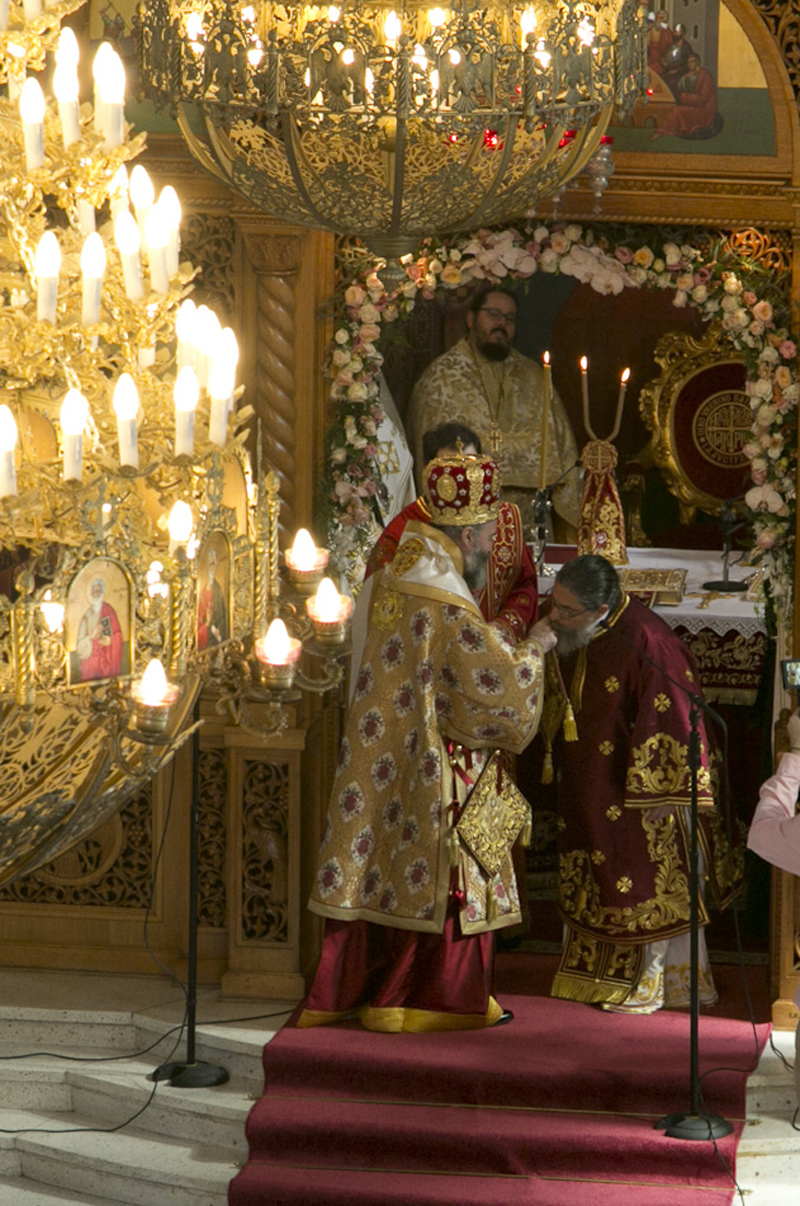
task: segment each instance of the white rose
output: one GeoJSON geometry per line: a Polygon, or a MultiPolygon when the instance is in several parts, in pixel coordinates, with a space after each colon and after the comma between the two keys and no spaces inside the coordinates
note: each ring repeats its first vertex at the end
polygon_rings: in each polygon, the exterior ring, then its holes
{"type": "Polygon", "coordinates": [[[341,367],[349,363],[350,359],[350,354],[349,350],[342,348],[338,348],[333,351],[332,357],[333,363],[339,367],[341,367]]]}
{"type": "Polygon", "coordinates": [[[582,227],[576,224],[572,224],[565,227],[564,233],[571,242],[577,242],[581,239],[582,231],[582,227]]]}
{"type": "Polygon", "coordinates": [[[776,413],[773,407],[765,404],[760,407],[756,415],[756,420],[759,425],[766,427],[772,424],[776,417],[776,413]]]}
{"type": "Polygon", "coordinates": [[[681,273],[676,280],[676,287],[681,290],[688,293],[693,288],[693,278],[691,273],[681,273]]]}
{"type": "Polygon", "coordinates": [[[557,272],[559,263],[559,255],[551,248],[545,248],[540,255],[540,267],[544,272],[551,273],[557,272]]]}
{"type": "Polygon", "coordinates": [[[755,396],[764,399],[771,399],[773,391],[771,381],[766,379],[760,379],[752,384],[752,391],[755,396]]]}
{"type": "Polygon", "coordinates": [[[691,291],[692,298],[696,303],[701,304],[708,300],[708,290],[706,284],[697,284],[691,291]]]}
{"type": "Polygon", "coordinates": [[[349,342],[350,338],[350,334],[348,329],[344,327],[340,327],[336,330],[334,338],[337,343],[342,344],[349,342]]]}
{"type": "Polygon", "coordinates": [[[536,242],[541,243],[548,239],[550,233],[548,228],[544,226],[538,226],[534,232],[533,237],[536,242]]]}
{"type": "Polygon", "coordinates": [[[347,396],[349,400],[356,402],[366,401],[368,395],[366,386],[360,382],[354,382],[347,388],[347,396]]]}
{"type": "Polygon", "coordinates": [[[688,295],[686,291],[678,289],[673,299],[673,305],[678,308],[682,308],[686,307],[688,300],[688,295]]]}
{"type": "Polygon", "coordinates": [[[742,291],[742,285],[735,276],[728,276],[724,283],[724,290],[726,294],[734,295],[738,296],[742,291]]]}
{"type": "Polygon", "coordinates": [[[738,309],[739,305],[737,297],[727,294],[721,299],[721,307],[723,311],[730,313],[738,309]]]}
{"type": "Polygon", "coordinates": [[[673,267],[680,263],[682,259],[680,248],[672,242],[664,245],[664,259],[667,266],[673,267]]]}

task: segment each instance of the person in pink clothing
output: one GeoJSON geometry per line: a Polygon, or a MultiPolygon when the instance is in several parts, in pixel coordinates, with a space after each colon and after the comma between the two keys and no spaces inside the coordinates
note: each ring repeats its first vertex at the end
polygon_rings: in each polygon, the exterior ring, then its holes
{"type": "MultiPolygon", "coordinates": [[[[748,835],[747,846],[769,863],[795,875],[800,875],[800,815],[795,810],[800,790],[800,708],[793,713],[788,722],[788,734],[791,745],[790,751],[782,756],[776,773],[765,782],[760,789],[759,800],[748,835]]],[[[800,1104],[800,1021],[796,1033],[795,1082],[797,1097],[800,1104]]],[[[800,1007],[800,987],[793,1000],[800,1007]]]]}

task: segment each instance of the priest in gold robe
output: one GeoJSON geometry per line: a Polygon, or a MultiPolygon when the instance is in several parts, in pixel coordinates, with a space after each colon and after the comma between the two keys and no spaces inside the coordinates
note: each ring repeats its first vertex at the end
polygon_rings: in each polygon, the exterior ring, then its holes
{"type": "Polygon", "coordinates": [[[405,424],[416,465],[422,467],[422,434],[452,419],[464,423],[479,435],[483,448],[496,459],[503,475],[504,498],[520,507],[529,540],[533,535],[533,500],[541,485],[554,486],[552,497],[555,540],[574,543],[579,515],[581,487],[577,466],[577,444],[563,404],[554,391],[548,409],[546,437],[543,441],[543,374],[541,366],[512,348],[518,310],[513,295],[488,283],[481,286],[472,299],[467,316],[467,335],[428,367],[414,387],[405,424]],[[542,476],[541,451],[544,441],[546,465],[542,476]]]}
{"type": "Polygon", "coordinates": [[[516,643],[502,628],[485,622],[473,595],[483,576],[496,528],[499,500],[497,467],[489,458],[457,456],[433,460],[424,473],[428,522],[408,521],[392,562],[376,573],[367,633],[333,787],[309,908],[327,919],[320,963],[299,1026],[313,1026],[356,1015],[369,1030],[408,1031],[484,1028],[509,1019],[492,995],[493,931],[519,923],[521,910],[510,848],[523,826],[527,808],[494,753],[502,748],[518,753],[533,736],[540,714],[544,650],[555,642],[552,632],[516,643]],[[483,817],[498,823],[482,830],[483,817]]]}
{"type": "MultiPolygon", "coordinates": [[[[540,733],[545,743],[545,772],[554,771],[559,821],[559,910],[565,926],[564,948],[551,995],[591,1003],[619,1012],[650,1013],[664,1006],[689,1005],[691,776],[687,753],[690,747],[692,697],[703,700],[690,652],[663,619],[622,591],[616,569],[602,557],[588,554],[564,564],[552,588],[549,613],[531,631],[550,629],[557,634],[557,650],[548,657],[547,693],[540,733]]],[[[705,876],[720,905],[726,904],[742,881],[742,845],[730,846],[715,803],[715,757],[701,708],[696,708],[699,755],[697,778],[700,853],[705,876]]],[[[699,1003],[712,1006],[717,999],[703,933],[708,914],[702,893],[699,900],[699,1003]]]]}

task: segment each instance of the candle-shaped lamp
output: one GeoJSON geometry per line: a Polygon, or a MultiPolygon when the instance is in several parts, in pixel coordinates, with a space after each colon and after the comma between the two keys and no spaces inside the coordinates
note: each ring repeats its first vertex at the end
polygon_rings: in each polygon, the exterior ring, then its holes
{"type": "Polygon", "coordinates": [[[146,247],[146,222],[154,201],[154,187],[148,172],[140,163],[133,167],[130,175],[129,192],[131,202],[133,206],[142,244],[146,247]]]}
{"type": "Polygon", "coordinates": [[[120,464],[138,468],[137,416],[139,409],[139,394],[133,377],[128,373],[123,373],[119,378],[114,389],[113,398],[113,408],[116,414],[120,464]]]}
{"type": "Polygon", "coordinates": [[[40,239],[35,252],[34,268],[37,284],[37,318],[41,321],[56,324],[58,280],[61,261],[61,253],[58,241],[54,232],[46,231],[40,239]]]}
{"type": "Polygon", "coordinates": [[[131,301],[140,301],[144,296],[144,289],[141,272],[140,254],[141,239],[137,223],[127,208],[119,212],[114,225],[114,238],[121,257],[126,294],[131,301]]]}
{"type": "Polygon", "coordinates": [[[176,380],[173,393],[175,405],[175,456],[192,456],[194,440],[194,415],[199,396],[198,380],[193,368],[187,366],[180,371],[176,380]]]}
{"type": "Polygon", "coordinates": [[[179,499],[173,504],[168,521],[168,529],[170,537],[170,553],[174,554],[179,547],[186,547],[191,539],[194,523],[193,513],[189,504],[179,499]]]}
{"type": "Polygon", "coordinates": [[[154,737],[164,733],[167,726],[170,708],[179,695],[178,687],[168,682],[164,668],[160,660],[154,657],[148,664],[141,678],[132,684],[132,696],[134,704],[134,720],[137,730],[145,737],[154,737]]]}
{"type": "Polygon", "coordinates": [[[217,347],[221,333],[221,325],[215,312],[209,307],[201,304],[197,309],[196,320],[194,329],[195,345],[195,366],[200,390],[206,390],[208,386],[208,379],[212,363],[217,353],[217,347]]]}
{"type": "Polygon", "coordinates": [[[297,531],[292,548],[285,551],[284,557],[290,581],[297,592],[302,595],[312,594],[320,583],[328,563],[329,552],[324,548],[318,548],[308,530],[302,528],[297,531]]]}
{"type": "Polygon", "coordinates": [[[42,0],[23,0],[23,15],[26,22],[33,21],[42,14],[42,0]]]}
{"type": "Polygon", "coordinates": [[[54,634],[62,630],[63,626],[65,611],[64,605],[54,600],[52,594],[52,590],[47,589],[43,597],[40,607],[42,613],[49,631],[54,634]]]}
{"type": "Polygon", "coordinates": [[[540,462],[540,478],[539,489],[544,490],[546,486],[547,474],[547,453],[549,414],[551,402],[552,384],[550,356],[549,351],[545,351],[543,355],[542,404],[540,462]]]}
{"type": "Polygon", "coordinates": [[[105,77],[110,69],[108,61],[110,56],[114,54],[113,49],[109,43],[103,41],[95,54],[92,65],[92,72],[94,84],[94,129],[96,134],[104,134],[105,126],[105,118],[103,96],[101,88],[101,82],[105,77]]]}
{"type": "Polygon", "coordinates": [[[353,605],[352,599],[348,596],[340,594],[331,578],[325,576],[320,583],[315,595],[306,600],[306,609],[313,626],[316,638],[321,644],[330,646],[343,644],[346,636],[347,622],[351,614],[353,605]]]}
{"type": "Polygon", "coordinates": [[[4,31],[8,30],[10,5],[9,0],[0,0],[0,31],[4,31]]]}
{"type": "Polygon", "coordinates": [[[274,690],[287,690],[291,688],[297,663],[302,651],[302,642],[298,639],[290,636],[283,620],[275,618],[270,625],[265,636],[255,641],[255,651],[259,664],[263,684],[274,690]]]}
{"type": "Polygon", "coordinates": [[[60,33],[53,79],[53,88],[57,101],[62,134],[62,141],[65,149],[80,139],[78,64],[78,51],[77,42],[73,30],[69,27],[65,26],[60,33]]]}
{"type": "Polygon", "coordinates": [[[104,148],[110,149],[121,145],[124,141],[124,97],[126,80],[124,67],[121,58],[114,49],[110,48],[101,60],[99,71],[95,78],[96,86],[100,99],[101,109],[102,131],[104,135],[104,148]]]}
{"type": "Polygon", "coordinates": [[[44,166],[44,131],[45,97],[39,82],[34,77],[28,77],[23,85],[19,100],[19,107],[23,128],[26,165],[28,173],[44,166]]]}
{"type": "Polygon", "coordinates": [[[182,213],[178,194],[172,185],[166,185],[159,195],[158,204],[162,211],[167,228],[167,271],[170,279],[176,275],[179,269],[180,253],[180,225],[182,213]]]}
{"type": "Polygon", "coordinates": [[[210,397],[209,440],[220,447],[224,447],[227,439],[227,424],[233,397],[235,378],[235,368],[219,356],[213,364],[209,378],[208,390],[210,397]]]}
{"type": "Polygon", "coordinates": [[[169,232],[164,213],[159,203],[155,203],[149,211],[145,223],[145,242],[148,252],[151,290],[160,294],[166,294],[169,289],[169,279],[167,267],[167,247],[169,232]]]}
{"type": "Polygon", "coordinates": [[[69,389],[61,406],[60,417],[63,440],[63,475],[65,480],[82,480],[82,447],[83,435],[89,411],[88,402],[82,393],[75,389],[69,389]]]}
{"type": "Polygon", "coordinates": [[[106,266],[106,252],[102,237],[96,232],[92,232],[86,238],[81,252],[80,261],[82,276],[82,326],[90,326],[99,322],[103,278],[106,266]]]}
{"type": "Polygon", "coordinates": [[[9,406],[3,403],[0,407],[0,497],[4,498],[17,495],[15,452],[18,436],[17,425],[9,406]]]}
{"type": "Polygon", "coordinates": [[[195,357],[195,328],[197,308],[192,298],[186,298],[178,308],[175,321],[175,329],[177,340],[177,371],[180,372],[183,367],[194,367],[195,357]]]}

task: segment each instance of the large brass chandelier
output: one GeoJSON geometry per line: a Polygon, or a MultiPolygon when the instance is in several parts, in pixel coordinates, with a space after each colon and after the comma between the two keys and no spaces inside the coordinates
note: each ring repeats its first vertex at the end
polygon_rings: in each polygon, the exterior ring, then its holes
{"type": "Polygon", "coordinates": [[[188,146],[199,161],[262,210],[296,223],[362,237],[377,254],[394,257],[407,253],[421,236],[494,224],[524,214],[583,170],[597,149],[614,109],[629,110],[647,83],[643,13],[636,0],[502,0],[483,6],[469,1],[442,8],[409,0],[399,3],[350,0],[331,6],[240,0],[146,0],[139,7],[138,32],[142,81],[146,95],[173,110],[188,146]]]}
{"type": "MultiPolygon", "coordinates": [[[[51,860],[102,824],[170,758],[192,730],[194,704],[202,688],[233,721],[273,735],[287,723],[286,705],[299,685],[319,692],[340,681],[349,602],[335,594],[325,611],[312,599],[281,599],[278,545],[279,482],[258,460],[254,473],[247,447],[250,410],[239,403],[236,336],[189,296],[195,271],[180,255],[180,202],[168,185],[157,198],[143,166],[127,167],[143,145],[124,122],[124,68],[111,47],[103,43],[94,61],[94,103],[79,103],[77,39],[59,24],[82,0],[64,0],[44,8],[39,0],[12,1],[0,15],[0,125],[0,831],[0,884],[51,860]],[[296,663],[312,638],[324,656],[319,673],[309,679],[296,663]],[[45,60],[54,55],[53,96],[45,96],[45,60]]],[[[322,576],[324,553],[311,548],[311,570],[299,570],[306,595],[322,576]]]]}

